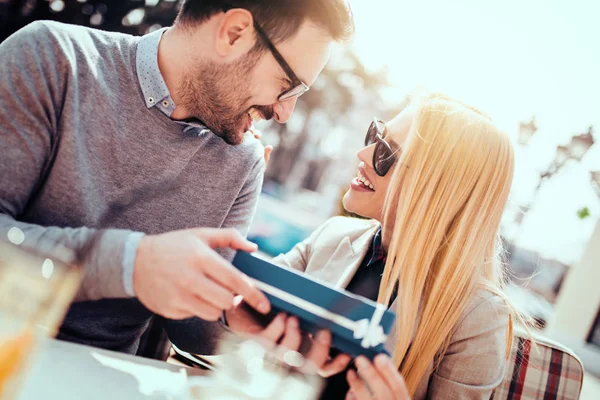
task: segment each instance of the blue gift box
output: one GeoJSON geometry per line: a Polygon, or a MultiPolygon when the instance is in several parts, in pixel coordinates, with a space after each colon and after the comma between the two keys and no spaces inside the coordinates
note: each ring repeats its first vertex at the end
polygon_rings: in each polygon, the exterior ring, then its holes
{"type": "Polygon", "coordinates": [[[365,298],[335,287],[298,271],[283,268],[244,252],[238,252],[232,263],[237,268],[251,278],[259,289],[263,291],[269,299],[275,311],[281,311],[299,318],[301,329],[313,333],[321,329],[329,329],[332,334],[332,347],[352,356],[364,355],[372,360],[379,353],[389,354],[384,347],[385,342],[395,320],[395,314],[384,306],[365,298]]]}

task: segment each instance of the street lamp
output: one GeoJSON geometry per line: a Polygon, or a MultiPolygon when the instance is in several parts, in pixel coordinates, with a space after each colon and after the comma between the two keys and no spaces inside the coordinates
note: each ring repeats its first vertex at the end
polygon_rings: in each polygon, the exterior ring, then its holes
{"type": "Polygon", "coordinates": [[[570,151],[568,146],[558,145],[560,146],[557,146],[555,155],[553,163],[551,169],[556,171],[562,167],[570,157],[570,151]]]}
{"type": "MultiPolygon", "coordinates": [[[[520,207],[520,211],[515,218],[515,222],[518,227],[516,234],[512,239],[514,244],[520,235],[522,228],[522,223],[526,215],[531,209],[536,202],[539,191],[544,180],[549,179],[560,171],[563,166],[570,160],[574,160],[580,162],[588,151],[594,145],[593,132],[593,126],[590,126],[587,132],[579,135],[573,136],[567,145],[560,145],[556,147],[554,158],[552,162],[545,171],[540,173],[540,178],[536,186],[531,200],[527,205],[520,207]]],[[[536,133],[537,129],[535,122],[535,116],[532,116],[530,122],[520,122],[519,141],[520,144],[526,146],[529,142],[532,136],[536,133]]],[[[592,172],[592,178],[596,185],[597,192],[600,196],[600,171],[592,172]]]]}
{"type": "Polygon", "coordinates": [[[581,160],[594,143],[593,135],[593,126],[590,126],[587,133],[582,134],[577,136],[574,136],[569,144],[569,151],[570,157],[578,161],[582,161],[581,160]]]}
{"type": "Polygon", "coordinates": [[[534,135],[537,130],[537,126],[535,124],[535,115],[533,115],[530,121],[526,123],[522,122],[520,123],[519,140],[519,144],[526,146],[533,135],[534,135]]]}
{"type": "Polygon", "coordinates": [[[593,127],[590,126],[587,133],[580,134],[572,137],[571,140],[567,146],[561,145],[557,146],[555,156],[553,161],[546,171],[540,174],[540,180],[538,183],[536,190],[540,187],[543,180],[551,177],[555,174],[565,165],[567,161],[572,160],[579,162],[583,159],[588,150],[592,147],[595,142],[592,135],[593,127]]]}

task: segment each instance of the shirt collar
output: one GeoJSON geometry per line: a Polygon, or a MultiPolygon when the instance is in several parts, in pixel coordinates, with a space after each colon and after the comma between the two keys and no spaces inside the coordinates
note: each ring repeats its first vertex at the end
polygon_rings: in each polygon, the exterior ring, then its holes
{"type": "Polygon", "coordinates": [[[138,78],[147,108],[157,107],[162,112],[169,117],[175,108],[175,104],[172,99],[169,91],[158,66],[158,52],[159,44],[163,34],[169,28],[163,28],[143,36],[139,41],[136,52],[136,67],[138,78]]]}
{"type": "Polygon", "coordinates": [[[372,241],[371,248],[370,257],[366,264],[368,266],[380,261],[386,262],[386,253],[382,243],[382,231],[380,227],[375,234],[372,241]]]}
{"type": "MultiPolygon", "coordinates": [[[[176,106],[173,100],[158,66],[158,50],[161,38],[164,33],[168,28],[163,28],[143,36],[140,40],[136,52],[136,68],[141,90],[143,94],[146,106],[149,109],[155,107],[167,116],[170,117],[176,106]]],[[[197,120],[190,120],[186,121],[174,121],[182,127],[184,133],[193,133],[199,136],[212,132],[203,124],[197,120]]]]}

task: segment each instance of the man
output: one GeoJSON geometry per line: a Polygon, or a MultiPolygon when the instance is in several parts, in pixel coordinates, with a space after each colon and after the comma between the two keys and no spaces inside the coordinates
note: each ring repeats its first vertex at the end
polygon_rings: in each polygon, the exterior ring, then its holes
{"type": "Polygon", "coordinates": [[[245,134],[254,119],[272,119],[284,124],[292,114],[297,97],[305,92],[325,66],[332,41],[344,39],[354,28],[344,0],[249,0],[214,1],[185,0],[174,26],[140,38],[51,22],[34,22],[0,44],[0,153],[0,230],[19,229],[25,233],[24,247],[52,241],[77,250],[88,247],[82,287],[59,332],[59,338],[115,350],[134,353],[151,316],[157,314],[168,319],[164,325],[172,341],[187,351],[209,352],[214,345],[214,325],[199,320],[214,321],[232,305],[233,296],[240,294],[258,311],[269,312],[268,299],[228,263],[234,250],[255,250],[245,238],[261,187],[264,165],[261,144],[245,134]]]}

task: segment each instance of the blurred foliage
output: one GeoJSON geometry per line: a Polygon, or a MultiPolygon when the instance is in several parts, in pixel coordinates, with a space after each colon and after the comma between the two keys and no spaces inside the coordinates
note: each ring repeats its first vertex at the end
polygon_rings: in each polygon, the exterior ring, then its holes
{"type": "Polygon", "coordinates": [[[577,214],[579,218],[583,220],[584,219],[588,218],[591,215],[588,207],[583,207],[582,209],[578,210],[577,214]]]}
{"type": "Polygon", "coordinates": [[[180,3],[176,0],[37,0],[0,0],[0,42],[17,30],[35,20],[52,20],[96,28],[111,31],[118,31],[135,35],[141,35],[146,33],[153,27],[170,26],[174,20],[180,3]]]}

